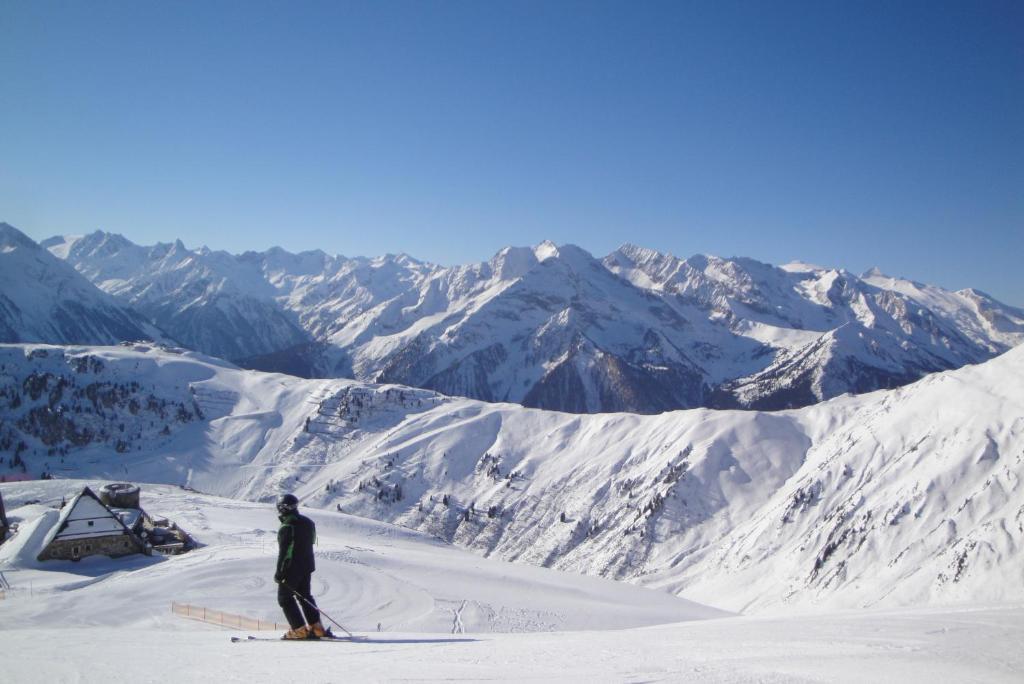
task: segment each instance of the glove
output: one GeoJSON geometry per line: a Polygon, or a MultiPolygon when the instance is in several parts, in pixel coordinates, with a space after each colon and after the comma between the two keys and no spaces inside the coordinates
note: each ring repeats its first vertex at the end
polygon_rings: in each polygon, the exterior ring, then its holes
{"type": "Polygon", "coordinates": [[[282,571],[278,570],[274,575],[274,581],[279,584],[283,582],[284,580],[284,574],[282,571]]]}

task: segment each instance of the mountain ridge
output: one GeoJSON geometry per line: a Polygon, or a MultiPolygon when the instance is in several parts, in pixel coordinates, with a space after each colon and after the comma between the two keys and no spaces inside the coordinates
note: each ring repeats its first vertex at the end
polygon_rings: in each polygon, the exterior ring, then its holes
{"type": "Polygon", "coordinates": [[[296,255],[279,248],[239,255],[185,247],[180,241],[141,248],[124,238],[97,231],[80,238],[53,238],[45,243],[100,288],[143,313],[184,345],[250,367],[314,377],[349,377],[426,387],[449,394],[576,412],[632,411],[646,413],[697,406],[778,409],[810,404],[847,392],[858,392],[904,384],[929,373],[983,361],[1024,341],[1024,313],[972,290],[952,292],[870,271],[862,279],[846,271],[802,264],[777,267],[750,259],[697,255],[684,259],[627,243],[600,260],[575,245],[503,248],[488,261],[446,268],[401,255],[348,258],[313,250],[296,255]]]}

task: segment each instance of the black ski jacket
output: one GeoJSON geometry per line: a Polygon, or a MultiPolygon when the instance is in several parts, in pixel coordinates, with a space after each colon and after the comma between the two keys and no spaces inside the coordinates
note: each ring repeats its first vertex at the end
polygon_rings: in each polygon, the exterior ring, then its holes
{"type": "Polygon", "coordinates": [[[315,524],[308,518],[296,513],[278,517],[282,524],[278,532],[279,552],[278,556],[276,577],[289,578],[298,578],[310,574],[315,570],[314,553],[313,547],[316,540],[315,524]]]}

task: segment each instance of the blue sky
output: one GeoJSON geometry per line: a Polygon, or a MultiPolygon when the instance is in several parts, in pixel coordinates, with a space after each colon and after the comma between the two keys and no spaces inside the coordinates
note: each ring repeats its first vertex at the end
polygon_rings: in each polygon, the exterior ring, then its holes
{"type": "Polygon", "coordinates": [[[589,2],[63,3],[11,1],[0,8],[0,217],[36,238],[101,229],[118,232],[141,244],[173,240],[237,252],[279,245],[292,251],[315,248],[351,256],[401,252],[447,265],[485,259],[506,244],[576,243],[600,256],[626,241],[685,256],[699,252],[782,263],[796,259],[861,271],[869,267],[953,288],[975,286],[1018,306],[1024,299],[1024,2],[589,2]]]}

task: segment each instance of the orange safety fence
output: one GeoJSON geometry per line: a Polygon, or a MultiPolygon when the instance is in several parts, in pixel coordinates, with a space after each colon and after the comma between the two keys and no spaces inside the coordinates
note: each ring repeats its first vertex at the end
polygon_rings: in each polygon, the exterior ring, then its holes
{"type": "Polygon", "coordinates": [[[171,610],[173,614],[183,617],[221,626],[236,629],[250,631],[270,631],[289,630],[289,626],[270,621],[260,620],[243,616],[182,603],[172,602],[171,610]]]}

